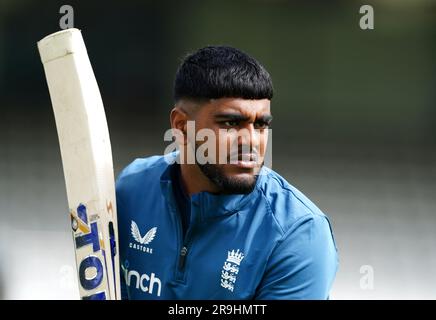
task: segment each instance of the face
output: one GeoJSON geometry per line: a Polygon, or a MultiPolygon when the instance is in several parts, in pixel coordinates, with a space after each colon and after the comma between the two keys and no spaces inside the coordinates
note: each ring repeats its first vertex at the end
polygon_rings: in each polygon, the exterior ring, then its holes
{"type": "MultiPolygon", "coordinates": [[[[223,98],[212,100],[202,105],[190,119],[195,121],[195,128],[196,134],[203,129],[209,129],[213,131],[216,137],[215,148],[208,148],[205,153],[209,161],[205,163],[197,163],[203,174],[213,182],[222,193],[248,193],[253,190],[260,170],[263,165],[268,137],[268,129],[272,119],[270,111],[270,100],[266,99],[258,100],[248,100],[236,98],[223,98]]],[[[207,141],[194,141],[196,156],[203,146],[207,141]]]]}

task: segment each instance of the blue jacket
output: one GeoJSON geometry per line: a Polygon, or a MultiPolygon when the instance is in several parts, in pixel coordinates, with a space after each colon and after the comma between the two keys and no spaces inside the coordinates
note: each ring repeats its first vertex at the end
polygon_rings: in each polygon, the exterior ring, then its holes
{"type": "MultiPolygon", "coordinates": [[[[254,189],[250,194],[219,195],[203,192],[192,195],[190,221],[187,233],[183,236],[180,215],[175,201],[169,165],[163,156],[153,156],[148,158],[137,159],[125,168],[117,178],[116,187],[122,295],[123,299],[327,299],[338,267],[338,256],[329,220],[311,201],[279,175],[267,167],[263,167],[254,189]]],[[[174,153],[166,156],[170,159],[177,157],[174,153]]]]}

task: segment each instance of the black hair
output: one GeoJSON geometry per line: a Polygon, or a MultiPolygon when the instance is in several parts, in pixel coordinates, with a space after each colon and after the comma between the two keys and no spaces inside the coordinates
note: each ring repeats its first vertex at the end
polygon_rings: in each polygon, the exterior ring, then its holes
{"type": "Polygon", "coordinates": [[[247,54],[235,48],[226,46],[207,46],[187,55],[183,60],[176,73],[174,84],[174,100],[177,101],[183,98],[198,100],[211,99],[217,99],[227,97],[249,99],[272,99],[273,95],[273,87],[271,77],[264,67],[255,59],[247,54]]]}

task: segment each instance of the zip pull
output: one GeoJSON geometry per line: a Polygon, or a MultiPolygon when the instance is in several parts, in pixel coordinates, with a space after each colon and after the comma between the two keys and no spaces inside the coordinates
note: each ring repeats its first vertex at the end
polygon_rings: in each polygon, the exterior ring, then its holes
{"type": "Polygon", "coordinates": [[[186,246],[184,246],[181,250],[180,254],[179,263],[179,269],[183,269],[185,264],[185,259],[188,252],[188,250],[186,246]]]}

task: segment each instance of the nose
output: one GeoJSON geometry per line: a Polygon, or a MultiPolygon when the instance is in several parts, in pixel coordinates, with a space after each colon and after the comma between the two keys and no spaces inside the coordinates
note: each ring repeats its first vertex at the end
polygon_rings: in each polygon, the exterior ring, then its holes
{"type": "Polygon", "coordinates": [[[238,131],[238,146],[249,146],[250,150],[242,150],[241,153],[252,152],[250,151],[255,150],[255,152],[258,152],[259,148],[260,140],[260,134],[259,130],[255,129],[253,123],[249,123],[238,131]]]}

